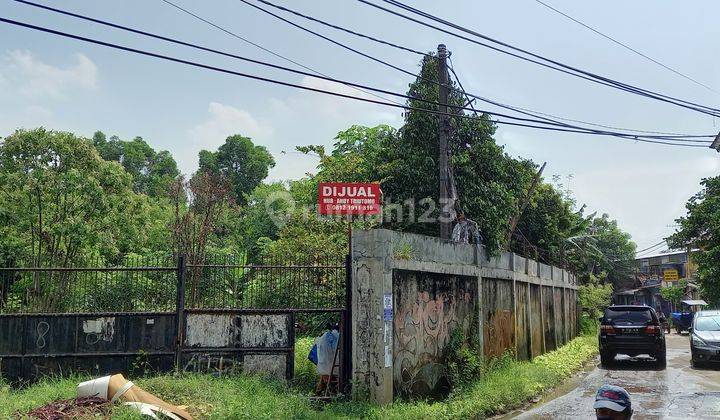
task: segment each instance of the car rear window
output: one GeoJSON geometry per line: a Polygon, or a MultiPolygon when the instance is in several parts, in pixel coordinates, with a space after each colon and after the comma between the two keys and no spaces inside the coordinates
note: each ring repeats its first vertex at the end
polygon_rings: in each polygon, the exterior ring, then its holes
{"type": "Polygon", "coordinates": [[[642,324],[644,324],[648,321],[653,321],[652,312],[648,309],[606,309],[605,314],[605,321],[613,323],[642,324]]]}

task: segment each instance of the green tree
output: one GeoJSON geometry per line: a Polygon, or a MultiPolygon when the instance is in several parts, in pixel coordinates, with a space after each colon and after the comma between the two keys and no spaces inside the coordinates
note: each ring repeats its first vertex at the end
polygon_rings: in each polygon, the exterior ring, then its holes
{"type": "MultiPolygon", "coordinates": [[[[384,125],[373,127],[353,126],[339,133],[331,151],[319,145],[297,147],[300,152],[316,154],[320,158],[317,173],[291,185],[290,190],[297,203],[316,204],[318,181],[380,182],[384,195],[385,214],[383,220],[383,227],[437,236],[437,201],[439,182],[437,160],[438,116],[413,110],[406,112],[404,124],[399,130],[384,125]]],[[[583,215],[584,208],[576,210],[570,192],[541,181],[520,217],[516,231],[509,245],[511,250],[547,263],[571,267],[583,282],[589,282],[593,275],[614,283],[625,274],[634,256],[634,246],[627,235],[607,216],[583,215]]],[[[511,218],[516,215],[537,171],[537,165],[529,160],[511,158],[493,139],[495,127],[487,115],[463,115],[468,118],[451,118],[450,136],[451,162],[460,200],[459,207],[472,219],[478,222],[485,244],[490,252],[497,252],[505,243],[511,218]]],[[[324,240],[334,237],[325,231],[322,240],[311,235],[326,228],[341,228],[325,220],[304,213],[302,219],[291,213],[287,226],[279,231],[277,240],[263,239],[263,247],[279,255],[286,249],[288,255],[323,244],[323,249],[334,249],[324,240]]],[[[436,58],[429,56],[422,61],[421,77],[410,85],[408,105],[414,108],[436,110],[436,106],[426,101],[436,101],[438,94],[436,58]]],[[[448,102],[456,110],[465,103],[465,97],[453,89],[448,102]]],[[[200,158],[213,165],[214,154],[200,158]]],[[[364,226],[375,226],[371,219],[364,226]]],[[[336,239],[344,243],[345,239],[338,235],[336,239]]]]}
{"type": "Polygon", "coordinates": [[[176,162],[168,151],[157,152],[139,136],[130,141],[120,140],[117,136],[113,136],[107,141],[105,134],[99,131],[94,134],[92,143],[102,158],[106,160],[119,162],[132,177],[133,191],[153,197],[167,197],[170,185],[179,174],[176,162]]]}
{"type": "Polygon", "coordinates": [[[246,202],[246,195],[250,194],[267,176],[270,168],[274,167],[275,162],[272,156],[265,147],[254,145],[250,138],[239,135],[234,135],[228,137],[223,145],[215,152],[203,150],[199,153],[199,163],[200,171],[215,173],[228,179],[232,187],[233,194],[237,203],[243,206],[246,202]]]}
{"type": "MultiPolygon", "coordinates": [[[[488,115],[482,114],[472,118],[452,118],[449,142],[453,169],[460,200],[460,206],[470,218],[478,222],[486,245],[492,251],[497,251],[502,243],[517,202],[527,188],[537,166],[530,161],[513,159],[491,138],[496,130],[488,115]]],[[[395,203],[412,202],[414,208],[405,208],[403,215],[387,222],[388,227],[419,233],[437,235],[438,223],[419,223],[410,213],[423,214],[433,221],[439,213],[437,202],[439,180],[437,163],[439,120],[437,116],[424,112],[412,110],[405,113],[405,123],[401,129],[398,138],[386,145],[387,155],[387,176],[382,185],[385,197],[395,203]]],[[[422,62],[421,77],[411,84],[407,95],[417,99],[408,99],[408,105],[414,108],[438,110],[437,106],[422,100],[436,101],[438,97],[437,59],[428,55],[422,62]]],[[[449,105],[458,107],[464,105],[466,99],[456,90],[450,90],[449,105]]]]}
{"type": "Polygon", "coordinates": [[[511,242],[511,249],[519,253],[547,263],[560,264],[569,238],[584,230],[588,226],[582,226],[582,214],[574,211],[572,202],[564,198],[562,194],[549,184],[541,183],[534,192],[520,218],[511,242]]]}
{"type": "Polygon", "coordinates": [[[685,290],[687,286],[687,281],[680,281],[678,286],[672,285],[673,286],[664,287],[660,289],[661,296],[666,300],[672,303],[674,308],[678,306],[685,295],[685,290]]]}
{"type": "Polygon", "coordinates": [[[255,260],[262,250],[264,244],[270,241],[278,239],[278,232],[285,223],[288,213],[291,209],[292,201],[290,193],[283,183],[260,184],[246,198],[246,206],[241,209],[240,229],[242,237],[242,247],[248,252],[250,260],[255,260]]]}
{"type": "Polygon", "coordinates": [[[583,283],[590,281],[591,276],[601,277],[615,286],[616,290],[623,290],[632,286],[634,281],[633,274],[636,245],[631,240],[631,236],[619,228],[616,221],[610,218],[607,214],[597,217],[593,214],[580,221],[580,227],[575,234],[569,237],[566,242],[564,254],[567,264],[580,278],[583,283]]]}
{"type": "Polygon", "coordinates": [[[41,128],[30,131],[20,130],[5,139],[0,148],[0,190],[4,192],[3,208],[11,215],[4,228],[11,229],[22,239],[24,255],[35,264],[66,266],[89,254],[101,255],[111,258],[136,246],[141,236],[142,224],[149,221],[136,217],[146,204],[143,198],[132,193],[131,178],[118,164],[104,161],[86,141],[69,133],[50,131],[41,128]]]}
{"type": "Polygon", "coordinates": [[[693,261],[698,265],[697,275],[702,294],[712,304],[720,304],[720,177],[704,178],[701,182],[702,189],[688,200],[686,204],[687,214],[675,221],[680,225],[676,232],[667,239],[669,246],[680,249],[691,248],[698,248],[699,252],[694,252],[692,256],[693,261]]]}
{"type": "Polygon", "coordinates": [[[583,333],[592,333],[596,332],[599,324],[598,319],[602,314],[604,309],[611,304],[611,300],[613,289],[612,284],[601,284],[602,279],[599,279],[592,275],[588,283],[579,287],[578,292],[579,302],[582,308],[581,329],[583,333]]]}

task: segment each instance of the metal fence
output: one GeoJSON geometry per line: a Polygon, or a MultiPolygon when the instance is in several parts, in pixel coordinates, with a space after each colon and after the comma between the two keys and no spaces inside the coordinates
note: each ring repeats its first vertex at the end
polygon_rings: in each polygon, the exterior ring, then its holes
{"type": "Polygon", "coordinates": [[[183,276],[185,309],[219,308],[238,309],[294,309],[313,310],[341,309],[345,307],[346,263],[343,256],[310,257],[291,262],[280,258],[262,258],[249,263],[244,256],[223,255],[206,257],[201,259],[185,258],[181,265],[181,258],[165,257],[140,257],[123,259],[118,265],[103,264],[97,260],[69,267],[36,267],[31,264],[17,264],[13,267],[0,267],[0,313],[79,313],[173,311],[177,310],[178,285],[183,276]]]}

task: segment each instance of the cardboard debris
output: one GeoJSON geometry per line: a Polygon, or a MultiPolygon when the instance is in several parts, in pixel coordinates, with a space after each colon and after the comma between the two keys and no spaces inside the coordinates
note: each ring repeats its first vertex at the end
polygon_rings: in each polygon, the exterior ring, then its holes
{"type": "Polygon", "coordinates": [[[82,417],[82,416],[95,414],[99,412],[106,414],[109,410],[109,405],[106,399],[95,397],[81,397],[65,400],[55,401],[46,405],[32,410],[24,415],[17,413],[17,418],[27,418],[43,420],[57,420],[82,417]]]}
{"type": "Polygon", "coordinates": [[[119,374],[107,376],[84,382],[79,384],[77,388],[78,397],[97,397],[104,400],[108,400],[112,403],[121,402],[134,408],[140,412],[153,418],[158,418],[157,413],[160,413],[174,420],[193,420],[192,416],[182,408],[168,403],[139,387],[119,374]]]}

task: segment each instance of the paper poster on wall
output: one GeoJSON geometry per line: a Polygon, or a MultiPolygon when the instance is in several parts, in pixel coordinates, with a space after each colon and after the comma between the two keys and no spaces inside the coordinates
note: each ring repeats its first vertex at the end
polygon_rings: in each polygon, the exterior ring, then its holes
{"type": "Polygon", "coordinates": [[[393,301],[392,303],[393,298],[392,293],[385,293],[383,301],[383,315],[384,321],[393,321],[393,301]]]}
{"type": "Polygon", "coordinates": [[[386,345],[385,348],[385,368],[393,366],[392,365],[392,355],[390,350],[390,346],[386,345]]]}

